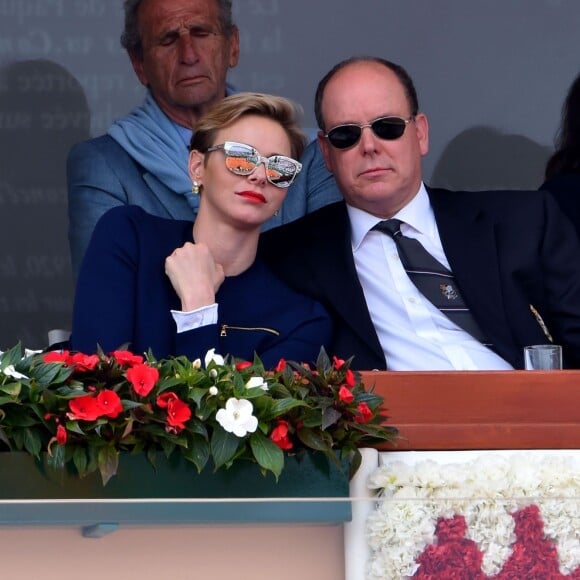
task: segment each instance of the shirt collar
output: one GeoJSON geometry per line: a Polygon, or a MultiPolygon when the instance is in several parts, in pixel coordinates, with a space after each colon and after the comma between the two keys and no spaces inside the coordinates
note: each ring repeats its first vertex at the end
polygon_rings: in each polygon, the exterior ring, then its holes
{"type": "MultiPolygon", "coordinates": [[[[431,237],[437,231],[435,219],[434,215],[427,192],[422,182],[418,192],[409,203],[393,216],[393,218],[399,219],[415,230],[431,237]]],[[[357,250],[370,230],[383,219],[347,204],[347,209],[351,226],[351,242],[353,251],[357,250]]],[[[406,228],[403,224],[403,233],[406,228]]]]}

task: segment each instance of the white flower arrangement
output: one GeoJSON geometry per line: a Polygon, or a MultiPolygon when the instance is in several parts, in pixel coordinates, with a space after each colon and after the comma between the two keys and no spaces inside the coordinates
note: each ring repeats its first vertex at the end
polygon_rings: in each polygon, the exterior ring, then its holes
{"type": "Polygon", "coordinates": [[[367,580],[411,578],[419,568],[417,560],[427,546],[437,543],[435,533],[437,521],[441,518],[449,519],[458,514],[464,516],[467,527],[466,538],[474,542],[483,555],[482,572],[489,577],[498,574],[510,556],[515,539],[513,513],[534,503],[539,509],[544,526],[544,535],[556,546],[561,574],[569,574],[580,566],[580,458],[569,454],[523,452],[518,454],[483,454],[468,462],[444,464],[428,460],[411,465],[400,461],[393,461],[375,471],[368,486],[379,494],[379,499],[367,523],[367,539],[371,554],[367,569],[367,580]]]}

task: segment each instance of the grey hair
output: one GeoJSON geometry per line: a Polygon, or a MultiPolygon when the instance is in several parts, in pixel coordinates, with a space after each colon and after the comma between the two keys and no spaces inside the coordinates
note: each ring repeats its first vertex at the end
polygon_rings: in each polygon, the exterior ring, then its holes
{"type": "MultiPolygon", "coordinates": [[[[129,54],[142,58],[143,53],[142,40],[139,33],[138,13],[141,5],[144,0],[124,0],[124,28],[120,38],[121,46],[126,49],[129,54]]],[[[226,36],[230,36],[234,28],[232,13],[232,0],[213,0],[218,2],[220,27],[226,36]]]]}

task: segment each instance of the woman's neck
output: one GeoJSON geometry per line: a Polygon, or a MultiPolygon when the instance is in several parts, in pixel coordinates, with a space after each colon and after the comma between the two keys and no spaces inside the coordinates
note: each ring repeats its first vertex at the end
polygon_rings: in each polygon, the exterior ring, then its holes
{"type": "Polygon", "coordinates": [[[259,227],[253,229],[241,230],[228,223],[207,219],[201,214],[196,217],[193,227],[193,237],[196,244],[201,242],[207,245],[216,263],[220,263],[226,276],[235,276],[247,270],[255,261],[260,231],[259,227]]]}

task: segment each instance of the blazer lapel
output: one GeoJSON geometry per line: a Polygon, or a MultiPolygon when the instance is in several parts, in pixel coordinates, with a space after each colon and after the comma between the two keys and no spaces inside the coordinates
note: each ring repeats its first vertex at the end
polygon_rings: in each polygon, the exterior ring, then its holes
{"type": "MultiPolygon", "coordinates": [[[[170,217],[174,219],[184,219],[184,204],[189,204],[183,195],[177,193],[171,190],[151,173],[145,171],[142,175],[143,179],[148,186],[160,205],[164,207],[170,217]]],[[[199,196],[193,199],[194,203],[197,202],[198,206],[191,209],[191,219],[194,219],[199,207],[199,196]]]]}
{"type": "Polygon", "coordinates": [[[493,221],[479,208],[470,203],[471,192],[451,192],[443,190],[427,189],[431,201],[443,247],[461,292],[472,313],[484,332],[492,341],[494,350],[512,362],[513,356],[514,341],[510,328],[502,295],[502,287],[498,259],[498,250],[493,221]]]}
{"type": "Polygon", "coordinates": [[[377,358],[384,360],[384,354],[371,319],[355,267],[350,238],[350,227],[345,203],[335,204],[336,209],[327,220],[311,233],[315,241],[312,246],[316,251],[310,255],[310,259],[313,263],[313,271],[317,273],[317,282],[321,288],[321,292],[340,316],[373,352],[377,358]]]}

